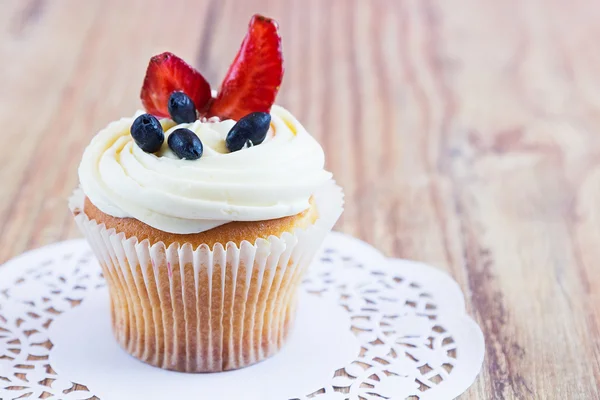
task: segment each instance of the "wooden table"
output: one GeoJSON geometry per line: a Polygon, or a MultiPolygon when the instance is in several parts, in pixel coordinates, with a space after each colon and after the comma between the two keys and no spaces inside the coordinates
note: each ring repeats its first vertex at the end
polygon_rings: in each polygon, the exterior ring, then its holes
{"type": "Polygon", "coordinates": [[[366,240],[390,255],[425,261],[448,271],[463,287],[469,309],[487,336],[484,371],[463,399],[600,399],[600,138],[600,3],[582,0],[503,0],[340,0],[82,1],[6,0],[0,3],[0,112],[2,147],[0,162],[0,263],[30,248],[79,235],[65,204],[77,181],[76,169],[83,149],[97,130],[140,107],[138,95],[149,56],[169,49],[196,65],[215,87],[220,82],[241,41],[250,15],[259,11],[280,20],[287,74],[277,102],[292,110],[325,147],[328,167],[346,191],[347,209],[336,228],[366,240]]]}

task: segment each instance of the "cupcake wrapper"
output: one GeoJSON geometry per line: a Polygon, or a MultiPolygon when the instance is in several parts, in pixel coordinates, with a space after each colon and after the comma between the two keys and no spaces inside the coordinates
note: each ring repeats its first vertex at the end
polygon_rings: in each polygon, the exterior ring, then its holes
{"type": "Polygon", "coordinates": [[[152,245],[146,240],[139,242],[136,237],[125,238],[125,234],[98,224],[83,213],[84,193],[78,188],[68,202],[78,225],[86,237],[99,261],[108,285],[111,301],[111,317],[114,335],[121,346],[133,356],[152,365],[171,370],[190,372],[213,372],[240,368],[260,361],[274,354],[282,347],[294,322],[298,288],[303,274],[326,235],[332,228],[343,210],[343,195],[341,189],[332,181],[314,195],[320,217],[311,227],[258,240],[253,244],[244,240],[239,247],[233,242],[215,244],[211,250],[206,244],[193,249],[190,243],[174,243],[167,247],[161,242],[152,245]]]}

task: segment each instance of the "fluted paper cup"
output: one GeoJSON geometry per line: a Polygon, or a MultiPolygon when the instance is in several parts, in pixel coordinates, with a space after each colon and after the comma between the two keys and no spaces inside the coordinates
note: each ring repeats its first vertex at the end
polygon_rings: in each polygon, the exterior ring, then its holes
{"type": "Polygon", "coordinates": [[[312,226],[266,239],[257,239],[255,243],[244,241],[238,246],[233,242],[215,244],[212,249],[206,244],[194,248],[188,243],[174,243],[167,247],[161,242],[140,241],[90,220],[83,211],[84,194],[79,188],[68,201],[76,221],[97,256],[107,282],[111,301],[111,316],[113,331],[117,341],[128,353],[149,364],[167,369],[185,372],[212,372],[236,369],[256,363],[275,354],[284,344],[294,323],[298,289],[302,276],[325,237],[340,216],[343,209],[343,195],[341,189],[332,181],[314,196],[320,216],[312,226]]]}

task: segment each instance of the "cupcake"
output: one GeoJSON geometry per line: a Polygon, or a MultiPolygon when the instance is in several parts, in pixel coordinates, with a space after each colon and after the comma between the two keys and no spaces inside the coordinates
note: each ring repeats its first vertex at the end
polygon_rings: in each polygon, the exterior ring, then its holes
{"type": "Polygon", "coordinates": [[[94,137],[84,153],[79,168],[80,185],[70,200],[70,209],[101,265],[110,295],[112,328],[117,342],[131,355],[156,367],[185,372],[215,372],[245,367],[270,357],[280,350],[293,328],[300,281],[323,240],[342,212],[342,191],[324,169],[324,151],[290,112],[273,104],[283,76],[281,41],[275,21],[261,16],[253,16],[241,48],[216,93],[200,73],[173,54],[165,53],[151,58],[140,94],[145,110],[109,124],[94,137]]]}

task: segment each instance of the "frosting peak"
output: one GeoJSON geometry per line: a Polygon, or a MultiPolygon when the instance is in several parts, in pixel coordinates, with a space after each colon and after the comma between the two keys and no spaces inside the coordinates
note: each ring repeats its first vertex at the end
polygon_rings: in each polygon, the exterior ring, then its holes
{"type": "Polygon", "coordinates": [[[225,146],[225,139],[235,120],[203,120],[177,125],[169,119],[160,120],[166,137],[178,128],[189,128],[200,138],[205,151],[199,160],[181,160],[167,147],[167,139],[156,154],[146,153],[137,146],[130,135],[130,126],[141,111],[132,117],[113,122],[95,136],[85,151],[79,169],[79,176],[82,189],[93,204],[105,213],[117,217],[133,217],[159,230],[180,234],[201,232],[232,221],[255,221],[279,218],[300,213],[309,207],[309,197],[332,176],[324,168],[324,155],[321,147],[286,109],[274,105],[271,110],[271,125],[266,138],[262,144],[230,153],[225,146]]]}

